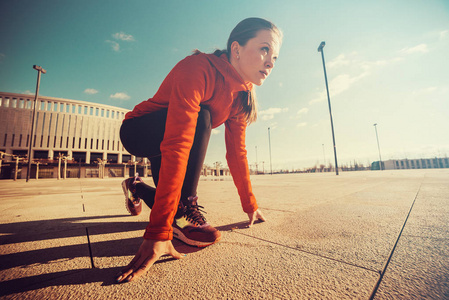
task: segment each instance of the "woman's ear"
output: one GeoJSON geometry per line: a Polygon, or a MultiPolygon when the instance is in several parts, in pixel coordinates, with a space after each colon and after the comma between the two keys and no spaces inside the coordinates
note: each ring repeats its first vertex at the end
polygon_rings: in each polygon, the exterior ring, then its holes
{"type": "Polygon", "coordinates": [[[239,54],[240,44],[236,41],[234,41],[231,45],[231,53],[232,57],[237,59],[239,58],[239,54]]]}

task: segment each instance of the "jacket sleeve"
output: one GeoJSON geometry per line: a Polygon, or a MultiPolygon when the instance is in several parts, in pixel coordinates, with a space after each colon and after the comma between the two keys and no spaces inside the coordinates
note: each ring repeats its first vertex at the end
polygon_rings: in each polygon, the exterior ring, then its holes
{"type": "Polygon", "coordinates": [[[146,229],[144,236],[145,239],[165,240],[172,240],[172,225],[174,217],[179,200],[184,179],[191,147],[193,143],[200,104],[205,94],[206,83],[213,79],[204,66],[181,61],[170,73],[165,81],[171,84],[171,88],[165,132],[163,140],[160,147],[162,157],[158,185],[156,191],[155,202],[150,215],[150,221],[146,229]]]}
{"type": "Polygon", "coordinates": [[[244,212],[249,213],[255,212],[258,208],[255,196],[253,194],[250,180],[250,176],[247,158],[247,154],[245,142],[246,130],[247,125],[244,119],[237,116],[230,119],[225,122],[225,139],[227,152],[226,153],[226,158],[234,183],[237,188],[238,192],[244,212]]]}

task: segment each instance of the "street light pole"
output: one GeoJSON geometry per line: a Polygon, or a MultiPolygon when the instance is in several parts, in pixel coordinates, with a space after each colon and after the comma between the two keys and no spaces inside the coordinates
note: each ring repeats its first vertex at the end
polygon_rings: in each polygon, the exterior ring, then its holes
{"type": "Polygon", "coordinates": [[[383,170],[382,163],[380,148],[378,136],[377,129],[377,124],[376,122],[373,126],[375,127],[376,136],[378,148],[380,162],[379,163],[380,170],[383,170]]]}
{"type": "Polygon", "coordinates": [[[331,104],[330,100],[328,84],[326,70],[325,66],[324,53],[323,49],[325,45],[325,41],[321,42],[321,43],[318,48],[318,52],[321,52],[322,58],[325,81],[327,93],[328,102],[330,117],[331,126],[333,143],[334,150],[334,154],[336,171],[336,175],[339,175],[338,170],[337,156],[336,149],[334,131],[332,114],[331,109],[331,104]]]}
{"type": "Polygon", "coordinates": [[[28,153],[28,165],[26,182],[28,182],[30,178],[31,172],[31,165],[32,159],[31,155],[32,151],[32,147],[34,140],[34,125],[35,121],[36,109],[38,98],[40,83],[40,81],[41,73],[45,74],[46,70],[39,66],[35,65],[33,65],[33,69],[37,70],[38,72],[36,88],[35,98],[33,106],[32,119],[30,135],[28,153]]]}
{"type": "Polygon", "coordinates": [[[268,127],[268,133],[269,143],[269,147],[270,163],[270,175],[272,175],[272,169],[271,154],[271,144],[270,131],[270,127],[268,127]]]}
{"type": "Polygon", "coordinates": [[[258,173],[258,163],[257,150],[257,146],[255,146],[256,156],[256,176],[258,173]]]}
{"type": "Polygon", "coordinates": [[[326,166],[326,162],[325,153],[324,144],[322,144],[323,154],[323,165],[326,166]]]}

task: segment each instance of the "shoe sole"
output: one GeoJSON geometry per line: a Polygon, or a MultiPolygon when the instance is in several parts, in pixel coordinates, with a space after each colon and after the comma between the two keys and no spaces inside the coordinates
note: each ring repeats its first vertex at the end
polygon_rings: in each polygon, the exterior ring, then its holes
{"type": "Polygon", "coordinates": [[[195,240],[192,240],[186,237],[178,228],[174,227],[173,228],[173,237],[183,242],[188,245],[201,248],[206,247],[220,241],[221,237],[221,236],[214,241],[212,242],[203,242],[195,240]]]}
{"type": "Polygon", "coordinates": [[[141,213],[137,214],[133,214],[129,208],[128,203],[129,200],[128,193],[125,181],[124,181],[121,183],[122,187],[125,197],[125,206],[127,210],[131,215],[135,216],[140,214],[141,213]]]}

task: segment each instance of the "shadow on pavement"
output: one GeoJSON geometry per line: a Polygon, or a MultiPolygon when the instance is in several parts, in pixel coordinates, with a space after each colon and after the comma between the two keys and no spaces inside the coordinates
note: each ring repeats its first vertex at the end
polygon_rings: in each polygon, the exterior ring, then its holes
{"type": "MultiPolygon", "coordinates": [[[[117,274],[122,270],[124,266],[117,266],[119,267],[101,268],[92,268],[69,270],[37,275],[0,282],[0,297],[10,295],[16,293],[23,293],[29,291],[55,286],[74,285],[91,284],[89,283],[102,282],[100,286],[108,286],[117,284],[115,280],[117,274]]],[[[165,256],[154,264],[158,264],[174,260],[173,258],[165,256]]]]}
{"type": "MultiPolygon", "coordinates": [[[[89,258],[89,246],[85,230],[88,228],[91,241],[90,245],[93,250],[93,259],[103,257],[111,257],[134,256],[142,241],[142,237],[137,237],[96,242],[92,242],[92,236],[135,231],[145,229],[147,222],[95,222],[95,220],[122,217],[123,215],[116,216],[100,216],[21,222],[0,225],[0,234],[6,234],[0,237],[0,244],[4,246],[28,242],[75,237],[86,237],[80,244],[53,247],[35,250],[18,251],[0,256],[0,271],[8,272],[8,269],[19,268],[33,268],[54,263],[65,264],[76,258],[89,258]]],[[[102,286],[115,284],[115,276],[124,266],[108,268],[89,268],[68,270],[13,279],[0,282],[0,296],[10,295],[16,293],[39,289],[51,286],[56,286],[76,284],[83,284],[103,281],[102,286]]],[[[177,240],[173,240],[173,244],[177,251],[188,254],[200,251],[205,248],[191,247],[177,240]]],[[[229,231],[236,229],[247,228],[248,221],[217,227],[220,231],[229,231]]],[[[174,259],[170,257],[164,257],[155,263],[164,263],[174,259]]]]}
{"type": "Polygon", "coordinates": [[[91,228],[107,224],[115,225],[104,228],[102,234],[115,233],[119,232],[139,230],[146,227],[147,222],[115,222],[111,223],[101,222],[91,222],[94,220],[102,220],[125,217],[133,217],[129,215],[113,215],[109,216],[91,216],[72,218],[45,220],[22,222],[17,222],[5,224],[0,224],[0,245],[52,239],[75,237],[80,235],[85,236],[75,229],[91,228]]]}
{"type": "MultiPolygon", "coordinates": [[[[215,227],[220,231],[231,231],[235,229],[244,229],[248,228],[249,221],[241,221],[243,222],[238,222],[231,224],[215,227]]],[[[254,223],[255,224],[262,223],[264,222],[260,220],[256,220],[254,223]]]]}

